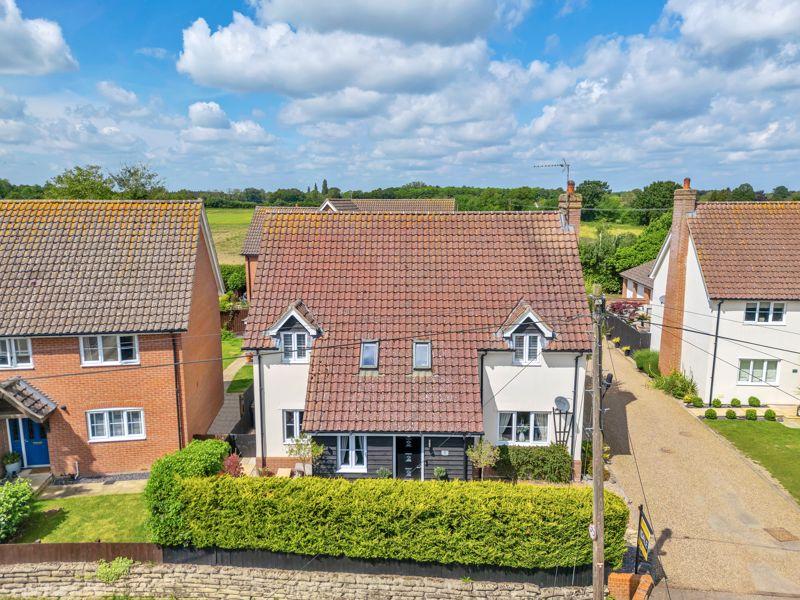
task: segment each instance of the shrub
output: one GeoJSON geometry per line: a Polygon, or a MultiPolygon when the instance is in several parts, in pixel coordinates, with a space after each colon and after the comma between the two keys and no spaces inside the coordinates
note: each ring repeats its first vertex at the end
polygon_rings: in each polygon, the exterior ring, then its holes
{"type": "Polygon", "coordinates": [[[654,381],[654,386],[671,395],[676,398],[683,398],[688,394],[697,395],[697,387],[695,382],[690,378],[688,378],[678,371],[674,369],[669,375],[656,377],[654,381]]]}
{"type": "Polygon", "coordinates": [[[691,394],[686,394],[683,398],[683,402],[687,405],[691,405],[694,403],[695,395],[691,394]]]}
{"type": "Polygon", "coordinates": [[[767,409],[764,413],[764,416],[765,420],[770,421],[775,421],[776,419],[776,415],[775,411],[771,409],[767,409]]]}
{"type": "Polygon", "coordinates": [[[538,480],[556,483],[566,483],[570,481],[572,476],[572,458],[564,446],[556,444],[548,446],[501,446],[496,468],[499,475],[515,480],[538,480]]]}
{"type": "Polygon", "coordinates": [[[761,403],[759,399],[758,398],[754,396],[750,396],[748,399],[748,405],[752,407],[760,407],[761,403]]]}
{"type": "Polygon", "coordinates": [[[98,563],[98,566],[95,575],[96,579],[109,584],[113,583],[124,577],[128,576],[134,563],[132,559],[124,557],[116,557],[110,562],[101,559],[98,563]]]}
{"type": "Polygon", "coordinates": [[[221,471],[221,474],[225,474],[234,477],[239,477],[243,475],[243,469],[239,455],[234,453],[229,455],[224,459],[221,471]]]}
{"type": "Polygon", "coordinates": [[[34,494],[30,484],[26,480],[18,479],[17,480],[0,485],[0,542],[4,542],[15,535],[25,520],[31,515],[34,498],[34,494]]]}
{"type": "Polygon", "coordinates": [[[230,446],[224,441],[212,439],[203,441],[194,440],[184,448],[163,457],[153,463],[150,476],[144,492],[145,500],[150,511],[150,529],[155,539],[159,539],[164,531],[184,531],[183,503],[179,497],[179,478],[190,477],[202,477],[218,474],[222,468],[224,459],[230,454],[230,446]]]}
{"type": "Polygon", "coordinates": [[[702,399],[698,396],[694,396],[692,400],[692,406],[696,408],[701,408],[705,405],[702,399]]]}
{"type": "Polygon", "coordinates": [[[711,408],[710,408],[705,411],[705,418],[711,420],[716,420],[717,418],[717,413],[715,409],[711,408]]]}
{"type": "Polygon", "coordinates": [[[651,377],[657,377],[660,373],[658,365],[659,359],[659,352],[647,349],[641,349],[633,352],[633,357],[638,369],[644,372],[651,377]]]}
{"type": "Polygon", "coordinates": [[[21,461],[21,457],[20,454],[14,451],[11,451],[4,454],[2,458],[3,465],[13,464],[21,461]]]}
{"type": "Polygon", "coordinates": [[[436,466],[433,471],[435,479],[441,481],[447,481],[448,477],[447,469],[442,466],[436,466]]]}
{"type": "Polygon", "coordinates": [[[731,407],[740,407],[741,405],[741,401],[737,398],[733,398],[730,402],[731,407]]]}
{"type": "Polygon", "coordinates": [[[385,467],[381,467],[375,471],[375,476],[378,478],[385,479],[392,478],[392,471],[385,467]]]}
{"type": "Polygon", "coordinates": [[[466,451],[466,455],[475,467],[480,469],[480,479],[484,480],[484,473],[486,468],[493,467],[498,461],[500,453],[499,447],[494,446],[487,440],[483,438],[475,444],[468,447],[466,451]]]}
{"type": "Polygon", "coordinates": [[[756,410],[751,408],[752,409],[747,409],[745,412],[745,416],[746,420],[749,420],[753,421],[757,420],[757,412],[756,410]]]}
{"type": "Polygon", "coordinates": [[[728,409],[725,414],[726,418],[732,420],[733,420],[737,419],[737,415],[735,411],[731,409],[728,409]]]}
{"type": "Polygon", "coordinates": [[[221,340],[226,341],[230,341],[235,340],[237,336],[231,331],[224,327],[221,330],[221,340]]]}
{"type": "Polygon", "coordinates": [[[246,290],[246,283],[245,266],[241,264],[221,264],[220,271],[227,292],[233,292],[237,296],[242,296],[246,290]]]}
{"type": "MultiPolygon", "coordinates": [[[[529,568],[551,568],[592,563],[592,541],[585,533],[592,518],[592,490],[586,487],[516,486],[501,482],[412,482],[389,479],[363,479],[352,482],[338,478],[240,478],[214,477],[184,479],[178,484],[179,500],[184,507],[184,519],[177,530],[172,523],[156,528],[156,542],[169,546],[188,544],[195,548],[256,549],[313,556],[317,554],[367,559],[387,559],[529,568]]],[[[606,560],[619,566],[624,552],[628,510],[623,500],[608,491],[605,495],[606,560]]]]}
{"type": "Polygon", "coordinates": [[[722,407],[722,403],[720,399],[718,398],[714,398],[712,401],[712,406],[715,408],[720,408],[722,407]]]}

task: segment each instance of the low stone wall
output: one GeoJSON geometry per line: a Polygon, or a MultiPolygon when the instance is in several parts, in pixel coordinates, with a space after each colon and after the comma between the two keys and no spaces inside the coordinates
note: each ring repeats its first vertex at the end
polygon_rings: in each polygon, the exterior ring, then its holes
{"type": "Polygon", "coordinates": [[[134,598],[191,598],[239,600],[261,598],[312,600],[357,599],[381,600],[415,598],[440,600],[514,598],[560,600],[590,600],[591,588],[541,588],[533,584],[521,583],[468,582],[457,580],[415,577],[343,574],[308,570],[300,571],[166,564],[135,564],[128,575],[109,585],[95,579],[97,563],[38,563],[0,566],[0,597],[29,598],[93,598],[125,595],[134,598]]]}

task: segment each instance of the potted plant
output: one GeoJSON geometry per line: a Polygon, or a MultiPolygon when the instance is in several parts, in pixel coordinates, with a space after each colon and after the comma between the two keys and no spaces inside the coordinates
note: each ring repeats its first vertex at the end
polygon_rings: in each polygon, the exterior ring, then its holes
{"type": "Polygon", "coordinates": [[[631,347],[629,346],[622,346],[621,349],[624,354],[624,355],[629,356],[631,351],[631,347]]]}
{"type": "Polygon", "coordinates": [[[5,454],[2,459],[8,477],[12,477],[18,475],[21,470],[22,465],[21,462],[21,456],[16,452],[12,451],[5,454]]]}
{"type": "Polygon", "coordinates": [[[612,342],[613,347],[617,347],[620,343],[621,342],[621,338],[617,336],[611,339],[611,344],[612,342]]]}
{"type": "Polygon", "coordinates": [[[528,441],[528,437],[529,425],[518,425],[517,428],[518,434],[517,432],[518,442],[524,442],[528,441]]]}

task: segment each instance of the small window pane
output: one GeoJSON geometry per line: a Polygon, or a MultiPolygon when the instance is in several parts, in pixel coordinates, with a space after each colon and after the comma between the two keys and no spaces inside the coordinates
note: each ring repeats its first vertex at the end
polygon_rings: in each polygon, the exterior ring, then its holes
{"type": "Polygon", "coordinates": [[[770,307],[770,303],[766,302],[767,303],[759,303],[758,312],[758,322],[769,322],[770,307]]]}
{"type": "Polygon", "coordinates": [[[27,366],[31,364],[30,341],[26,338],[18,338],[13,340],[15,358],[17,366],[27,366]]]}
{"type": "Polygon", "coordinates": [[[120,336],[119,340],[121,361],[134,361],[137,359],[135,341],[134,336],[120,336]]]}
{"type": "Polygon", "coordinates": [[[757,308],[757,303],[747,303],[745,313],[745,321],[753,322],[756,320],[757,308]]]}
{"type": "Polygon", "coordinates": [[[501,413],[499,415],[499,438],[502,440],[513,441],[513,434],[512,423],[513,413],[501,413]]]}
{"type": "Polygon", "coordinates": [[[774,303],[772,310],[772,322],[782,322],[784,313],[784,303],[774,303]]]}
{"type": "Polygon", "coordinates": [[[8,340],[0,339],[0,366],[10,366],[11,362],[8,340]]]}
{"type": "Polygon", "coordinates": [[[19,432],[19,422],[15,419],[9,419],[8,422],[11,434],[12,441],[19,441],[20,437],[19,432]]]}
{"type": "Polygon", "coordinates": [[[751,381],[760,383],[764,381],[764,374],[765,360],[753,360],[752,375],[751,381]]]}
{"type": "Polygon", "coordinates": [[[414,368],[421,369],[428,369],[431,365],[431,344],[427,342],[419,342],[414,344],[414,368]]]}
{"type": "Polygon", "coordinates": [[[530,441],[530,413],[524,412],[518,412],[516,415],[516,428],[515,437],[517,442],[526,442],[530,441]]]}
{"type": "Polygon", "coordinates": [[[768,383],[775,383],[777,380],[777,369],[778,361],[770,360],[766,362],[766,372],[765,381],[768,383]]]}
{"type": "Polygon", "coordinates": [[[125,435],[124,412],[122,411],[108,411],[109,437],[119,437],[125,435]]]}
{"type": "Polygon", "coordinates": [[[738,381],[743,382],[749,381],[750,375],[750,369],[751,365],[749,360],[740,360],[739,373],[738,377],[738,381]]]}
{"type": "Polygon", "coordinates": [[[105,417],[105,413],[90,413],[89,417],[90,419],[90,437],[95,438],[102,437],[106,437],[105,417]]]}
{"type": "Polygon", "coordinates": [[[294,426],[294,411],[284,411],[284,429],[284,436],[285,440],[290,440],[295,437],[294,426]]]}
{"type": "Polygon", "coordinates": [[[349,466],[350,462],[350,451],[349,444],[350,436],[345,435],[343,436],[339,436],[339,466],[349,466]]]}
{"type": "Polygon", "coordinates": [[[143,431],[142,415],[141,411],[129,411],[126,413],[127,423],[128,435],[142,435],[143,431]]]}
{"type": "Polygon", "coordinates": [[[300,435],[302,432],[302,428],[304,413],[304,411],[297,411],[298,418],[295,420],[297,421],[295,431],[296,431],[296,435],[300,435]]]}
{"type": "Polygon", "coordinates": [[[378,364],[378,344],[375,342],[363,342],[361,346],[361,357],[360,366],[363,368],[377,368],[378,364]]]}
{"type": "Polygon", "coordinates": [[[82,337],[83,345],[83,358],[84,362],[99,362],[99,356],[98,341],[96,337],[82,337]]]}
{"type": "Polygon", "coordinates": [[[118,340],[117,336],[102,336],[102,350],[103,362],[116,362],[119,360],[118,355],[118,340]]]}
{"type": "Polygon", "coordinates": [[[283,334],[282,338],[283,340],[283,358],[286,360],[291,360],[293,353],[293,334],[283,334]]]}
{"type": "Polygon", "coordinates": [[[536,334],[527,336],[528,346],[528,362],[538,361],[538,356],[539,338],[536,334]]]}
{"type": "Polygon", "coordinates": [[[524,362],[524,335],[514,335],[514,361],[520,363],[524,362]]]}
{"type": "Polygon", "coordinates": [[[365,436],[354,436],[354,445],[355,449],[354,454],[354,466],[365,466],[365,436]]]}
{"type": "Polygon", "coordinates": [[[548,413],[535,413],[534,418],[533,441],[547,441],[548,419],[548,413]]]}
{"type": "Polygon", "coordinates": [[[296,346],[297,350],[296,355],[298,359],[305,358],[307,346],[306,341],[306,334],[302,333],[296,335],[296,346]]]}

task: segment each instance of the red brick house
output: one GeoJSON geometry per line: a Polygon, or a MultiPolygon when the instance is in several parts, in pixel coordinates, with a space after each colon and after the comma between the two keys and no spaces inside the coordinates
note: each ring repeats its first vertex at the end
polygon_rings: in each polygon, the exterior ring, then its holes
{"type": "Polygon", "coordinates": [[[204,434],[221,406],[223,395],[218,299],[223,287],[202,201],[0,201],[0,392],[1,444],[20,453],[26,466],[49,466],[54,475],[92,475],[146,471],[155,459],[186,444],[194,434],[204,434]]]}

